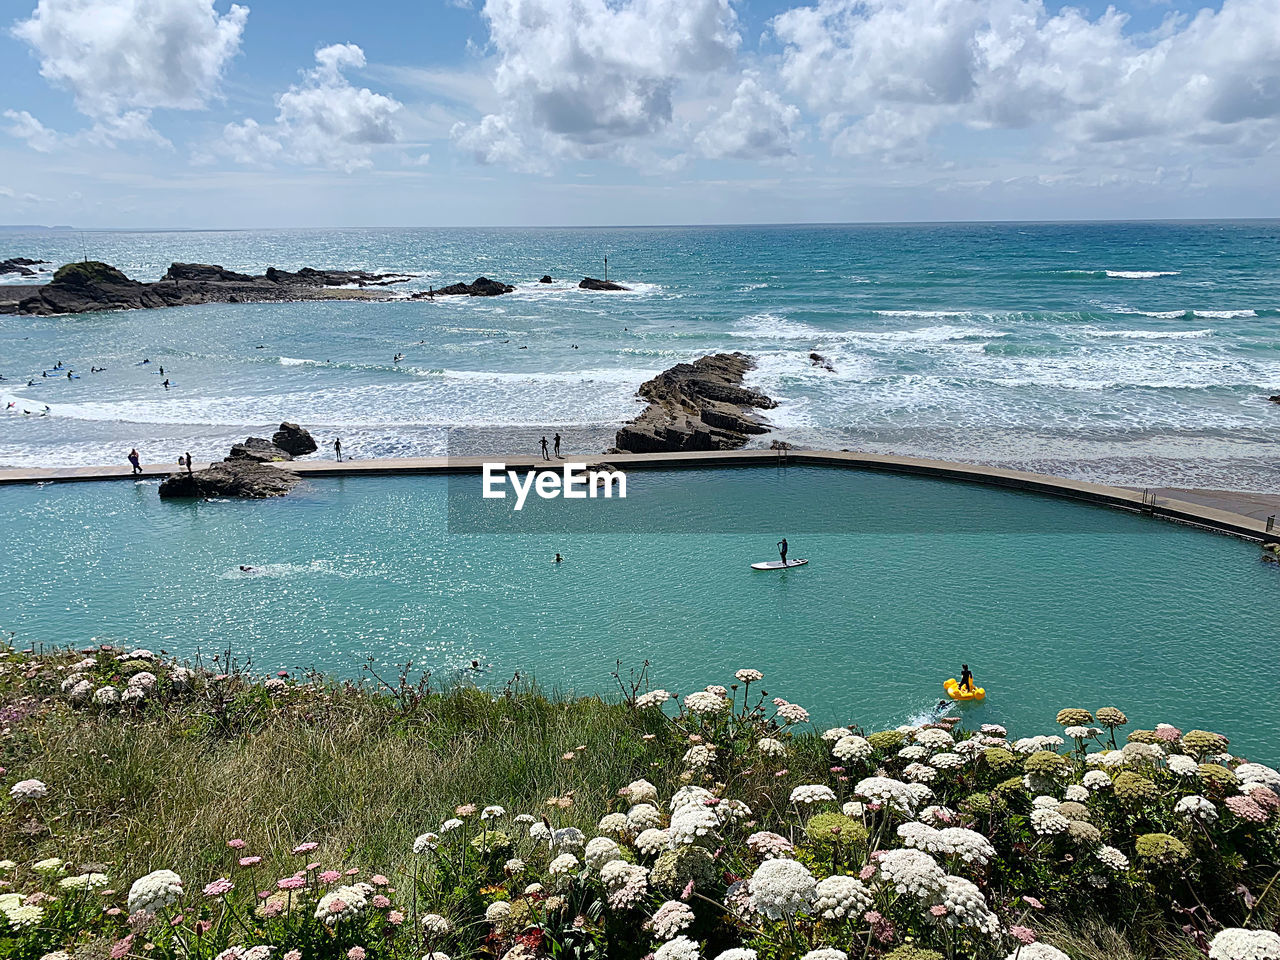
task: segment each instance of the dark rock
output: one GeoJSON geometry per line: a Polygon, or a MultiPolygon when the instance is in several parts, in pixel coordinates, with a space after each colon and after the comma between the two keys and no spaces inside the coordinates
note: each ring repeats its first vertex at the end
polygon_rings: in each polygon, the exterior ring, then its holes
{"type": "Polygon", "coordinates": [[[0,261],[0,275],[15,274],[22,276],[36,276],[36,271],[30,269],[30,267],[49,262],[42,260],[35,260],[23,257],[16,257],[0,261]]]}
{"type": "Polygon", "coordinates": [[[744,375],[755,365],[749,357],[740,353],[707,355],[691,364],[680,363],[640,386],[637,394],[650,403],[641,414],[617,432],[616,450],[635,453],[736,449],[742,447],[751,435],[765,433],[769,429],[752,410],[774,408],[777,404],[771,398],[742,386],[744,375]]]}
{"type": "Polygon", "coordinates": [[[1271,396],[1268,398],[1271,402],[1280,403],[1280,394],[1271,396]]]}
{"type": "Polygon", "coordinates": [[[835,368],[831,361],[816,352],[810,352],[809,357],[814,366],[818,366],[830,372],[835,372],[835,368]]]}
{"type": "Polygon", "coordinates": [[[311,434],[296,423],[282,422],[279,428],[273,435],[271,440],[274,445],[294,456],[302,456],[315,452],[318,448],[311,434]]]}
{"type": "Polygon", "coordinates": [[[794,448],[789,442],[783,441],[775,440],[771,442],[769,450],[788,451],[794,448]]]}
{"type": "Polygon", "coordinates": [[[382,285],[408,279],[353,271],[322,271],[305,268],[295,273],[270,269],[262,277],[233,272],[216,265],[173,263],[161,280],[147,284],[132,280],[110,265],[99,262],[82,262],[61,266],[47,285],[20,288],[10,307],[7,301],[0,312],[41,315],[70,314],[104,310],[150,308],[217,302],[265,302],[310,299],[332,299],[373,298],[381,295],[352,289],[331,292],[330,287],[353,284],[382,285]]]}
{"type": "Polygon", "coordinates": [[[538,282],[545,284],[549,284],[553,282],[551,275],[543,275],[538,282]]]}
{"type": "MultiPolygon", "coordinates": [[[[460,282],[445,287],[433,289],[434,295],[445,296],[465,295],[474,296],[495,296],[513,292],[516,287],[481,276],[470,284],[460,282]]],[[[415,294],[415,298],[420,298],[428,294],[415,294]]]]}
{"type": "Polygon", "coordinates": [[[285,495],[300,479],[292,472],[252,460],[233,460],[212,464],[209,468],[189,473],[184,470],[172,474],[160,484],[159,492],[160,498],[209,498],[220,497],[260,499],[285,495]]]}
{"type": "Polygon", "coordinates": [[[631,289],[613,282],[589,277],[585,277],[579,284],[579,288],[596,291],[627,291],[631,289]]]}
{"type": "Polygon", "coordinates": [[[225,461],[252,460],[260,462],[287,461],[293,459],[292,454],[267,439],[255,437],[248,437],[244,443],[234,443],[225,461]]]}

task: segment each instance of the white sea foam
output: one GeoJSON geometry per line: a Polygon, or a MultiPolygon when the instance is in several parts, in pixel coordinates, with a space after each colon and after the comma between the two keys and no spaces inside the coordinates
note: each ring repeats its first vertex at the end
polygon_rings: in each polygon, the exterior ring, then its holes
{"type": "Polygon", "coordinates": [[[743,293],[751,292],[756,290],[768,288],[769,284],[766,282],[758,282],[754,283],[748,283],[738,288],[738,292],[743,293]]]}
{"type": "Polygon", "coordinates": [[[1181,271],[1136,271],[1114,270],[1106,270],[1105,273],[1108,278],[1131,279],[1149,279],[1179,275],[1181,271]]]}
{"type": "MultiPolygon", "coordinates": [[[[800,340],[818,342],[848,342],[926,344],[981,340],[1005,337],[1008,333],[984,327],[948,324],[934,325],[904,330],[828,330],[768,313],[746,317],[735,323],[731,335],[745,338],[771,340],[800,340]]],[[[958,314],[941,312],[935,313],[920,312],[899,314],[921,318],[962,316],[958,314]]]]}
{"type": "Polygon", "coordinates": [[[1257,311],[1252,309],[1230,310],[1205,310],[1196,309],[1192,310],[1160,311],[1127,311],[1154,318],[1163,319],[1181,319],[1185,318],[1200,319],[1238,319],[1258,316],[1257,311]]]}
{"type": "MultiPolygon", "coordinates": [[[[1213,335],[1213,329],[1205,329],[1184,331],[1170,330],[1166,331],[1158,330],[1110,330],[1094,327],[1082,327],[1080,331],[1094,337],[1130,339],[1159,340],[1202,339],[1213,335]]],[[[1184,316],[1177,313],[1177,317],[1184,316]]]]}

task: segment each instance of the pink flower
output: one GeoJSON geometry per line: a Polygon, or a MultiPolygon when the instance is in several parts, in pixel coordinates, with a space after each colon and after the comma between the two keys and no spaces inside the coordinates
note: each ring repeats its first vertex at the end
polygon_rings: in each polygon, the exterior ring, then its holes
{"type": "Polygon", "coordinates": [[[348,960],[365,960],[366,952],[363,947],[353,946],[347,953],[348,960]]]}
{"type": "Polygon", "coordinates": [[[295,949],[289,951],[283,955],[282,960],[301,960],[302,954],[300,950],[295,949]]]}
{"type": "Polygon", "coordinates": [[[829,772],[838,774],[844,772],[845,768],[842,766],[833,766],[829,768],[829,772]]]}
{"type": "Polygon", "coordinates": [[[405,918],[403,913],[396,910],[391,910],[387,917],[388,922],[397,926],[403,923],[405,918]]]}
{"type": "Polygon", "coordinates": [[[327,870],[320,873],[319,877],[322,882],[327,884],[336,882],[342,877],[341,872],[334,870],[327,870]]]}
{"type": "Polygon", "coordinates": [[[242,839],[231,839],[226,842],[226,844],[229,848],[237,850],[245,848],[248,844],[242,839]]]}
{"type": "Polygon", "coordinates": [[[195,922],[194,926],[194,930],[197,936],[198,937],[202,936],[212,928],[212,921],[208,920],[200,920],[195,922]]]}
{"type": "Polygon", "coordinates": [[[313,871],[319,868],[320,864],[317,862],[313,862],[307,864],[305,868],[306,871],[313,871]]]}
{"type": "Polygon", "coordinates": [[[1261,806],[1273,810],[1280,809],[1280,795],[1277,795],[1271,788],[1264,786],[1258,786],[1250,791],[1249,797],[1261,806]]]}
{"type": "Polygon", "coordinates": [[[455,807],[455,814],[459,817],[465,817],[474,814],[477,808],[474,804],[465,804],[455,807]]]}
{"type": "Polygon", "coordinates": [[[277,672],[277,676],[283,678],[288,676],[288,671],[282,669],[277,672]]]}
{"type": "Polygon", "coordinates": [[[346,876],[355,876],[359,874],[359,869],[355,868],[351,868],[346,871],[346,876]]]}
{"type": "Polygon", "coordinates": [[[105,912],[110,916],[118,916],[123,913],[122,909],[118,907],[111,907],[105,912]]]}
{"type": "Polygon", "coordinates": [[[297,876],[282,878],[277,881],[277,888],[281,890],[294,890],[299,889],[305,886],[305,879],[297,876]]]}
{"type": "Polygon", "coordinates": [[[316,842],[305,842],[294,848],[292,852],[295,854],[300,854],[312,851],[317,848],[319,844],[316,842]]]}
{"type": "Polygon", "coordinates": [[[209,883],[203,889],[204,896],[217,897],[224,895],[234,888],[233,882],[226,878],[220,878],[209,883]]]}
{"type": "Polygon", "coordinates": [[[112,946],[110,953],[112,960],[121,960],[129,954],[134,938],[134,934],[129,934],[112,946]]]}
{"type": "Polygon", "coordinates": [[[692,894],[694,889],[694,883],[692,879],[686,884],[679,898],[683,901],[687,901],[692,894]]]}
{"type": "Polygon", "coordinates": [[[332,914],[339,914],[347,909],[347,903],[339,898],[331,900],[328,907],[328,912],[332,914]]]}
{"type": "Polygon", "coordinates": [[[1043,903],[1036,898],[1024,895],[1021,899],[1030,906],[1037,910],[1045,909],[1043,903]]]}
{"type": "Polygon", "coordinates": [[[870,863],[862,867],[859,873],[859,878],[864,882],[872,879],[876,872],[876,867],[870,863]]]}
{"type": "Polygon", "coordinates": [[[383,875],[379,874],[375,874],[370,878],[370,882],[375,886],[387,886],[389,883],[389,879],[383,875]]]}
{"type": "Polygon", "coordinates": [[[248,856],[240,858],[238,862],[241,867],[250,867],[258,865],[262,859],[260,856],[248,856]]]}
{"type": "Polygon", "coordinates": [[[1269,817],[1269,812],[1255,800],[1251,797],[1237,795],[1228,798],[1224,801],[1226,806],[1237,816],[1245,820],[1257,823],[1265,823],[1269,817]]]}
{"type": "Polygon", "coordinates": [[[1015,925],[1010,928],[1011,935],[1020,942],[1025,945],[1035,942],[1036,938],[1035,932],[1030,928],[1019,925],[1015,925]]]}
{"type": "Polygon", "coordinates": [[[934,917],[941,918],[947,914],[947,909],[944,905],[938,904],[930,907],[930,912],[934,917]]]}
{"type": "Polygon", "coordinates": [[[390,906],[391,901],[385,895],[377,894],[370,899],[370,904],[376,909],[384,909],[390,906]]]}
{"type": "Polygon", "coordinates": [[[278,900],[266,902],[261,909],[265,917],[272,918],[277,917],[283,914],[285,905],[278,900]]]}

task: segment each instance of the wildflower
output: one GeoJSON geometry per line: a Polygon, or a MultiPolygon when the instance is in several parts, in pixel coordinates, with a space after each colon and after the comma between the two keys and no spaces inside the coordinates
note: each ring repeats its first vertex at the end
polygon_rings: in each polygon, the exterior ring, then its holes
{"type": "Polygon", "coordinates": [[[1096,770],[1092,770],[1085,773],[1082,779],[1082,785],[1092,791],[1097,791],[1102,789],[1111,788],[1113,784],[1111,777],[1103,771],[1096,770]]]}
{"type": "Polygon", "coordinates": [[[1004,737],[1008,734],[1006,728],[998,724],[987,723],[981,725],[980,732],[984,734],[1000,737],[1004,737]]]}
{"type": "MultiPolygon", "coordinates": [[[[1050,945],[1038,941],[1021,946],[1008,955],[1006,960],[1072,960],[1067,954],[1050,945]]],[[[1098,711],[1100,719],[1102,711],[1098,711]]]]}
{"type": "Polygon", "coordinates": [[[607,897],[610,907],[615,910],[627,910],[640,906],[648,891],[648,872],[644,867],[628,863],[622,860],[614,860],[606,864],[601,871],[601,879],[607,891],[607,897]]]}
{"type": "Polygon", "coordinates": [[[1103,845],[1095,853],[1096,858],[1106,867],[1116,872],[1123,872],[1129,868],[1129,859],[1125,854],[1113,846],[1103,845]]]}
{"type": "Polygon", "coordinates": [[[88,872],[75,876],[63,878],[59,882],[59,888],[70,890],[91,890],[105,887],[108,882],[108,875],[101,873],[88,872]]]}
{"type": "Polygon", "coordinates": [[[509,917],[511,913],[511,902],[498,900],[492,903],[486,908],[485,915],[486,921],[490,923],[497,924],[509,917]]]}
{"type": "Polygon", "coordinates": [[[236,838],[226,841],[226,846],[234,850],[244,849],[247,845],[245,840],[236,838]]]}
{"type": "Polygon", "coordinates": [[[854,786],[854,793],[873,803],[891,807],[899,812],[911,814],[919,802],[910,785],[891,778],[875,776],[863,779],[854,786]]]}
{"type": "Polygon", "coordinates": [[[391,902],[389,898],[382,894],[378,894],[370,898],[369,903],[370,906],[376,909],[385,909],[390,906],[391,902]]]}
{"type": "Polygon", "coordinates": [[[842,762],[849,763],[868,759],[872,753],[871,745],[864,737],[849,734],[836,741],[832,749],[833,755],[842,762]]]}
{"type": "Polygon", "coordinates": [[[121,960],[128,955],[131,950],[134,939],[134,935],[130,933],[120,940],[113,944],[110,953],[112,960],[121,960]]]}
{"type": "Polygon", "coordinates": [[[649,926],[660,940],[671,940],[681,931],[691,926],[695,918],[693,910],[685,903],[678,901],[667,901],[659,907],[649,922],[649,926]]]}
{"type": "Polygon", "coordinates": [[[821,734],[821,739],[827,742],[834,743],[845,737],[853,735],[853,731],[847,727],[835,727],[828,729],[821,734]]]}
{"type": "Polygon", "coordinates": [[[943,878],[934,907],[941,908],[940,912],[930,912],[938,924],[948,927],[973,929],[988,936],[996,936],[1001,928],[999,919],[989,908],[981,892],[973,882],[957,876],[948,875],[943,878]]]}
{"type": "Polygon", "coordinates": [[[439,841],[439,835],[431,832],[427,832],[418,836],[414,841],[413,850],[414,854],[421,855],[430,851],[437,849],[439,841]]]}
{"type": "Polygon", "coordinates": [[[651,828],[643,831],[637,836],[635,844],[637,851],[643,855],[650,856],[655,855],[668,847],[671,834],[664,830],[651,828]]]}
{"type": "Polygon", "coordinates": [[[348,960],[365,960],[366,956],[366,952],[363,947],[354,946],[347,951],[347,956],[348,960]]]}
{"type": "Polygon", "coordinates": [[[777,705],[777,714],[787,725],[807,722],[809,719],[809,712],[798,704],[787,702],[777,705]]]}
{"type": "Polygon", "coordinates": [[[1131,803],[1139,803],[1154,799],[1158,793],[1157,786],[1150,780],[1130,771],[1122,771],[1114,781],[1114,786],[1116,797],[1123,801],[1131,803]]]}
{"type": "Polygon", "coordinates": [[[1265,823],[1269,818],[1269,811],[1251,797],[1245,796],[1230,796],[1223,802],[1232,813],[1241,819],[1256,823],[1265,823]]]}
{"type": "Polygon", "coordinates": [[[1113,707],[1103,707],[1096,710],[1096,721],[1105,727],[1110,728],[1126,725],[1128,722],[1127,718],[1123,712],[1113,707]]]}
{"type": "Polygon", "coordinates": [[[525,863],[522,859],[516,858],[512,858],[507,860],[504,866],[504,873],[508,876],[515,876],[521,873],[525,870],[525,863]]]}
{"type": "Polygon", "coordinates": [[[320,845],[316,842],[312,842],[308,841],[298,845],[292,850],[293,854],[303,854],[311,851],[315,849],[320,845]]]}
{"type": "Polygon", "coordinates": [[[761,737],[757,743],[757,748],[763,755],[772,757],[783,756],[786,752],[786,746],[780,741],[771,737],[761,737]]]}
{"type": "Polygon", "coordinates": [[[715,746],[699,744],[690,748],[684,755],[684,763],[693,770],[705,770],[715,761],[715,746]]]}
{"type": "Polygon", "coordinates": [[[47,876],[55,876],[62,873],[64,863],[62,859],[56,857],[41,860],[33,864],[32,869],[37,873],[47,876]]]}
{"type": "Polygon", "coordinates": [[[1085,786],[1078,784],[1073,784],[1066,787],[1064,794],[1066,800],[1079,803],[1083,803],[1088,800],[1090,796],[1090,792],[1085,786]]]}
{"type": "Polygon", "coordinates": [[[1264,786],[1276,791],[1280,791],[1280,772],[1268,766],[1257,763],[1243,763],[1236,767],[1234,772],[1244,789],[1249,789],[1253,786],[1264,786]]]}
{"type": "Polygon", "coordinates": [[[720,818],[713,807],[686,804],[673,812],[667,833],[670,846],[674,849],[677,845],[696,843],[700,838],[713,835],[720,825],[720,818]]]}
{"type": "Polygon", "coordinates": [[[736,671],[734,675],[736,679],[745,684],[749,684],[753,682],[760,682],[763,678],[763,674],[759,671],[754,669],[746,668],[736,671]]]}
{"type": "Polygon", "coordinates": [[[282,960],[302,960],[302,951],[295,949],[287,952],[283,955],[282,960]]]}
{"type": "Polygon", "coordinates": [[[446,918],[438,914],[426,914],[420,919],[420,924],[428,937],[441,937],[446,935],[452,930],[451,925],[446,918]]]}
{"type": "Polygon", "coordinates": [[[824,947],[807,952],[800,960],[847,960],[847,954],[839,949],[824,947]]]}
{"type": "Polygon", "coordinates": [[[1042,835],[1053,835],[1063,833],[1069,829],[1070,823],[1068,819],[1060,814],[1056,808],[1044,807],[1039,807],[1032,810],[1030,817],[1032,827],[1035,832],[1042,835]]]}
{"type": "Polygon", "coordinates": [[[19,802],[29,802],[41,799],[47,796],[48,788],[45,783],[37,779],[27,779],[14,784],[10,789],[10,797],[19,802]]]}
{"type": "Polygon", "coordinates": [[[939,830],[921,823],[911,822],[898,827],[897,833],[903,839],[905,846],[945,857],[958,857],[966,863],[984,865],[994,858],[996,851],[988,839],[981,834],[967,828],[949,827],[939,830]]]}
{"type": "Polygon", "coordinates": [[[654,960],[700,960],[699,948],[697,943],[684,936],[679,936],[661,945],[654,953],[654,960]]]}
{"type": "Polygon", "coordinates": [[[697,691],[686,696],[684,700],[684,706],[689,712],[699,716],[712,716],[725,710],[729,704],[725,697],[706,691],[697,691]]]}
{"type": "Polygon", "coordinates": [[[334,883],[341,879],[342,875],[338,870],[330,870],[322,871],[319,875],[320,881],[327,884],[334,883]]]}
{"type": "Polygon", "coordinates": [[[1213,803],[1203,796],[1191,795],[1182,798],[1175,804],[1174,813],[1186,820],[1196,819],[1206,823],[1214,823],[1218,818],[1217,809],[1213,803]]]}
{"type": "Polygon", "coordinates": [[[804,865],[789,859],[768,859],[756,870],[750,880],[750,906],[753,911],[774,920],[790,916],[803,909],[807,910],[813,900],[816,887],[816,880],[804,865]]]}
{"type": "Polygon", "coordinates": [[[1025,926],[1017,925],[1012,925],[1009,930],[1010,934],[1022,944],[1027,945],[1035,942],[1036,935],[1032,929],[1025,926]]]}
{"type": "Polygon", "coordinates": [[[748,836],[746,843],[749,849],[758,856],[767,859],[786,856],[793,852],[794,846],[788,839],[776,833],[768,831],[759,831],[748,836]]]}
{"type": "Polygon", "coordinates": [[[852,919],[858,916],[871,905],[871,893],[860,880],[851,876],[835,875],[819,881],[815,888],[813,909],[826,919],[852,919]]]}
{"type": "Polygon", "coordinates": [[[44,909],[36,905],[18,905],[3,910],[3,915],[10,926],[18,929],[39,924],[44,916],[44,909]]]}
{"type": "Polygon", "coordinates": [[[931,895],[940,889],[945,873],[932,857],[921,851],[910,849],[896,849],[880,853],[877,866],[882,877],[900,890],[923,898],[931,895]]]}
{"type": "Polygon", "coordinates": [[[1137,838],[1135,848],[1138,856],[1162,866],[1176,866],[1190,857],[1190,852],[1182,842],[1168,833],[1146,833],[1137,838]]]}
{"type": "Polygon", "coordinates": [[[238,863],[240,867],[252,867],[261,863],[263,859],[259,856],[248,856],[239,858],[238,863]]]}
{"type": "Polygon", "coordinates": [[[732,948],[721,952],[713,960],[757,960],[757,951],[749,948],[732,948]]]}
{"type": "Polygon", "coordinates": [[[635,704],[637,708],[644,709],[655,706],[660,706],[672,698],[672,694],[665,690],[661,689],[655,689],[637,697],[635,704]]]}
{"type": "Polygon", "coordinates": [[[571,853],[562,853],[553,859],[548,867],[548,875],[557,878],[566,877],[576,872],[579,867],[579,859],[571,853]]]}
{"type": "Polygon", "coordinates": [[[602,836],[594,838],[585,845],[584,859],[589,870],[595,871],[611,860],[618,859],[621,854],[618,844],[611,839],[602,836]]]}
{"type": "Polygon", "coordinates": [[[1274,932],[1263,930],[1249,930],[1241,928],[1226,928],[1215,935],[1209,946],[1209,960],[1275,960],[1280,957],[1280,936],[1274,932]]]}
{"type": "Polygon", "coordinates": [[[836,801],[836,795],[829,787],[819,784],[809,784],[795,787],[790,793],[790,802],[794,804],[803,804],[808,805],[825,801],[836,801]]]}
{"type": "Polygon", "coordinates": [[[294,890],[303,888],[306,883],[305,878],[301,876],[292,876],[290,877],[282,878],[278,880],[276,885],[279,890],[294,890]]]}
{"type": "Polygon", "coordinates": [[[938,771],[932,766],[921,763],[911,763],[906,766],[903,771],[904,775],[913,782],[924,783],[930,782],[936,778],[938,771]]]}
{"type": "Polygon", "coordinates": [[[394,926],[398,926],[404,923],[405,916],[401,911],[395,910],[391,910],[387,915],[387,921],[394,926]]]}
{"type": "Polygon", "coordinates": [[[184,894],[181,877],[173,871],[161,868],[134,881],[128,893],[127,904],[130,913],[142,912],[151,915],[177,901],[184,894]]]}
{"type": "Polygon", "coordinates": [[[456,818],[449,818],[443,822],[440,828],[441,833],[448,833],[463,827],[463,820],[456,818]]]}
{"type": "Polygon", "coordinates": [[[1093,715],[1087,710],[1076,708],[1068,708],[1059,711],[1056,717],[1056,722],[1065,727],[1069,727],[1078,725],[1091,724],[1094,720],[1093,715]]]}
{"type": "Polygon", "coordinates": [[[331,927],[342,921],[354,919],[366,909],[368,888],[365,884],[339,886],[320,897],[314,912],[314,917],[331,927]]]}
{"type": "Polygon", "coordinates": [[[574,827],[567,827],[553,830],[550,837],[550,844],[552,848],[571,853],[583,851],[585,844],[585,837],[581,830],[574,827]]]}

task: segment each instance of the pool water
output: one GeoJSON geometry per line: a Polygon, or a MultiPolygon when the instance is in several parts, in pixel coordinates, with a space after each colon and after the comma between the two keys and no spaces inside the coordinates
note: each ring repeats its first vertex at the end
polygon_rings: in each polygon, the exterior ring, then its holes
{"type": "Polygon", "coordinates": [[[1118,705],[1138,727],[1168,722],[1223,731],[1238,752],[1266,762],[1278,760],[1276,613],[1280,573],[1249,543],[1102,508],[980,486],[818,467],[630,473],[627,501],[539,501],[518,517],[502,501],[479,500],[479,478],[399,477],[307,481],[286,499],[258,502],[161,502],[153,482],[0,487],[0,532],[9,560],[0,587],[0,629],[14,632],[16,644],[112,641],[205,658],[228,648],[260,672],[311,667],[355,677],[367,656],[497,685],[518,670],[566,692],[609,692],[616,660],[626,669],[649,659],[655,684],[683,693],[710,683],[727,683],[741,666],[763,670],[766,690],[807,706],[816,723],[856,722],[870,729],[903,722],[931,706],[965,661],[988,692],[986,703],[959,706],[970,723],[1000,722],[1020,734],[1052,732],[1059,707],[1118,705]],[[761,574],[748,564],[776,558],[775,542],[785,534],[805,568],[761,574]],[[480,675],[465,670],[474,657],[484,665],[480,675]]]}

